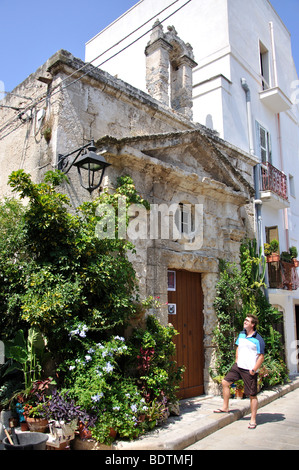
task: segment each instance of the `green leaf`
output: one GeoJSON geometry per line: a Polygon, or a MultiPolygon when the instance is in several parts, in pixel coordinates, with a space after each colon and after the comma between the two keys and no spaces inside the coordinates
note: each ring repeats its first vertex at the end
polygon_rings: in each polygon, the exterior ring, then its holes
{"type": "Polygon", "coordinates": [[[19,346],[12,346],[12,345],[7,348],[6,346],[5,349],[5,356],[10,359],[12,359],[22,364],[24,364],[27,362],[28,358],[28,354],[27,349],[25,349],[19,346]]]}
{"type": "Polygon", "coordinates": [[[28,345],[30,349],[34,348],[39,350],[43,350],[45,345],[44,339],[43,336],[39,330],[35,328],[30,328],[28,332],[28,345]]]}
{"type": "Polygon", "coordinates": [[[3,377],[9,374],[18,370],[21,370],[22,372],[23,368],[17,363],[13,363],[13,364],[9,366],[3,374],[2,377],[3,377]]]}

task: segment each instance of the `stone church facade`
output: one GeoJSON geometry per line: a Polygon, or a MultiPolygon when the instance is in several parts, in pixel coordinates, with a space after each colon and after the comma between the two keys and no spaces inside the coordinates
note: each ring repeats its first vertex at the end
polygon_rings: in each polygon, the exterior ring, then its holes
{"type": "MultiPolygon", "coordinates": [[[[158,218],[148,218],[145,235],[134,240],[136,254],[131,256],[139,279],[141,296],[159,296],[163,306],[160,313],[161,322],[172,322],[180,333],[177,346],[180,360],[186,367],[186,378],[182,387],[182,398],[213,392],[213,384],[209,375],[209,368],[213,367],[213,351],[212,338],[216,320],[213,305],[216,283],[219,275],[218,260],[222,258],[233,262],[238,261],[240,242],[247,235],[253,235],[253,169],[256,163],[253,157],[220,139],[216,133],[192,121],[192,69],[195,63],[191,46],[179,39],[173,26],[165,34],[159,22],[154,24],[150,41],[145,50],[148,94],[143,92],[97,68],[83,63],[64,50],[58,52],[14,90],[14,94],[8,95],[0,116],[0,197],[9,196],[8,177],[11,171],[22,168],[39,182],[46,171],[57,167],[59,154],[66,154],[94,139],[97,151],[102,154],[110,165],[105,174],[101,187],[113,190],[118,176],[130,174],[138,191],[150,204],[158,218]],[[184,237],[184,210],[187,206],[194,237],[184,237]],[[166,213],[172,232],[167,236],[161,236],[161,217],[172,208],[176,209],[166,213]],[[154,235],[148,233],[154,223],[154,235]]],[[[68,175],[70,184],[62,188],[74,206],[99,195],[97,190],[90,194],[80,186],[76,169],[72,168],[68,175]]]]}

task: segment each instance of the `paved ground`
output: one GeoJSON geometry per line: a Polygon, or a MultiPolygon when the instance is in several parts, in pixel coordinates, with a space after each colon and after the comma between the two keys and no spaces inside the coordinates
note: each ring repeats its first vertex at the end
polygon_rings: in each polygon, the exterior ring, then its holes
{"type": "Polygon", "coordinates": [[[255,430],[248,429],[248,425],[250,418],[249,414],[244,417],[206,437],[185,449],[190,451],[199,450],[299,450],[299,389],[297,389],[261,408],[258,412],[257,421],[258,425],[255,430]]]}
{"type": "Polygon", "coordinates": [[[237,430],[235,434],[246,432],[246,436],[251,439],[249,432],[259,433],[260,439],[266,438],[266,431],[269,424],[280,426],[275,428],[279,434],[284,434],[289,429],[298,435],[299,427],[294,429],[293,419],[299,423],[297,407],[299,410],[299,391],[296,392],[294,411],[276,411],[276,401],[282,397],[286,397],[282,403],[293,403],[291,392],[299,388],[299,376],[295,376],[287,385],[275,387],[271,390],[265,391],[258,395],[259,403],[259,414],[264,412],[263,418],[265,422],[254,430],[248,430],[248,420],[247,416],[250,411],[250,399],[235,399],[230,401],[230,408],[232,412],[228,414],[216,414],[212,411],[222,406],[222,398],[215,396],[202,396],[180,401],[181,412],[179,416],[171,416],[166,424],[150,433],[132,442],[118,441],[112,444],[111,450],[188,450],[193,445],[211,435],[212,442],[218,430],[224,429],[239,420],[242,432],[237,430]],[[273,406],[273,411],[264,411],[266,405],[273,406]],[[270,420],[271,416],[275,420],[272,424],[270,420]]]}
{"type": "MultiPolygon", "coordinates": [[[[299,450],[299,376],[295,376],[287,385],[275,387],[274,389],[262,392],[258,396],[260,406],[257,419],[258,425],[255,430],[248,430],[250,407],[250,399],[230,400],[231,413],[227,414],[214,414],[214,410],[222,406],[222,399],[218,396],[202,396],[180,401],[180,416],[170,416],[166,424],[133,441],[116,441],[110,446],[102,446],[92,440],[84,441],[76,438],[70,447],[74,450],[90,450],[135,451],[141,450],[154,451],[185,450],[183,451],[234,449],[269,449],[273,450],[280,449],[290,449],[299,450]]],[[[0,450],[4,447],[0,444],[0,450]]]]}

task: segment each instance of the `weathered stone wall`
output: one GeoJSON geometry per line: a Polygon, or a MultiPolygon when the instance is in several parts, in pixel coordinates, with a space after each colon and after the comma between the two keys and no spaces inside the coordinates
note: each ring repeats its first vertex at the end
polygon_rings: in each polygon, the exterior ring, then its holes
{"type": "Polygon", "coordinates": [[[168,31],[164,34],[162,24],[157,20],[153,26],[149,42],[145,50],[146,60],[146,83],[147,89],[150,95],[175,110],[185,115],[187,118],[192,119],[192,69],[197,65],[194,59],[193,51],[190,44],[186,44],[179,38],[175,29],[172,25],[168,27],[168,31]]]}
{"type": "MultiPolygon", "coordinates": [[[[233,190],[223,183],[219,183],[208,178],[207,170],[203,169],[201,158],[206,158],[205,151],[198,141],[197,156],[193,153],[194,149],[189,140],[183,143],[183,135],[180,139],[176,133],[163,136],[167,146],[162,149],[160,135],[135,139],[120,139],[108,146],[111,171],[109,169],[109,184],[112,188],[120,174],[128,174],[133,177],[136,188],[150,204],[167,205],[183,203],[192,205],[199,204],[203,205],[203,238],[201,246],[189,251],[180,240],[156,238],[152,240],[149,235],[149,225],[147,239],[133,240],[137,250],[136,254],[129,256],[136,270],[139,280],[141,297],[151,295],[160,297],[162,307],[159,313],[162,322],[168,323],[168,313],[166,304],[168,300],[167,283],[167,271],[171,268],[201,273],[204,299],[204,338],[205,356],[204,377],[206,394],[216,391],[215,386],[210,377],[209,368],[213,366],[213,330],[217,324],[213,305],[219,272],[217,259],[221,258],[238,263],[240,242],[247,232],[246,223],[242,209],[248,195],[243,187],[243,192],[233,190]],[[178,154],[184,156],[186,164],[182,164],[178,154]],[[193,173],[190,164],[194,167],[193,173]],[[141,148],[146,149],[142,153],[141,148]]],[[[105,140],[96,142],[99,146],[104,145],[105,140]]],[[[217,172],[214,167],[215,178],[217,172]]]]}
{"type": "Polygon", "coordinates": [[[42,133],[47,117],[46,113],[47,105],[46,94],[47,96],[47,85],[37,79],[46,71],[42,66],[33,77],[29,77],[1,102],[0,115],[0,192],[1,196],[8,196],[10,193],[10,189],[7,185],[8,177],[13,170],[23,169],[31,174],[33,178],[39,179],[40,175],[51,160],[51,149],[43,137],[42,133]]]}
{"type": "MultiPolygon", "coordinates": [[[[97,139],[105,135],[117,137],[142,135],[149,133],[157,133],[194,128],[196,126],[181,115],[159,103],[148,95],[94,67],[90,66],[78,72],[85,64],[65,51],[59,51],[1,102],[5,107],[0,108],[0,163],[1,167],[0,182],[0,189],[2,196],[10,193],[7,183],[8,175],[14,170],[22,168],[39,181],[45,171],[56,167],[58,154],[64,154],[89,142],[92,138],[97,139]]],[[[73,178],[73,171],[69,174],[73,190],[68,190],[75,204],[87,197],[76,184],[77,176],[73,178]]]]}

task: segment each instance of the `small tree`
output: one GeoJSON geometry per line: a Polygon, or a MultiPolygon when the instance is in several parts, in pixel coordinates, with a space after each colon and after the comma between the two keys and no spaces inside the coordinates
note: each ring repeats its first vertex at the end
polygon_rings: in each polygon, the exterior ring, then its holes
{"type": "MultiPolygon", "coordinates": [[[[113,196],[105,194],[92,203],[85,203],[72,214],[68,209],[70,204],[67,196],[58,192],[56,187],[66,178],[62,172],[48,172],[40,185],[32,182],[30,175],[21,170],[12,173],[9,179],[12,189],[29,202],[23,207],[16,201],[9,201],[2,206],[3,217],[9,214],[6,222],[7,230],[2,229],[0,242],[2,249],[0,255],[1,274],[4,281],[0,292],[5,301],[3,305],[4,316],[16,324],[24,323],[30,326],[37,326],[48,338],[48,347],[65,355],[69,331],[74,330],[78,324],[84,324],[96,335],[105,335],[111,330],[124,327],[136,310],[136,297],[138,290],[136,275],[132,265],[127,256],[127,250],[133,250],[133,246],[122,239],[101,239],[97,237],[95,228],[98,221],[97,208],[100,203],[116,204],[118,195],[126,196],[128,205],[131,200],[146,204],[144,200],[138,196],[132,181],[127,178],[120,179],[118,187],[113,196]],[[5,248],[8,231],[11,236],[11,243],[5,248]]],[[[14,328],[10,328],[3,322],[2,334],[11,337],[14,328]]]]}
{"type": "MultiPolygon", "coordinates": [[[[173,328],[163,326],[151,317],[148,321],[148,331],[139,331],[133,342],[127,342],[122,334],[140,307],[136,274],[127,255],[129,251],[134,251],[133,245],[117,235],[120,231],[119,221],[129,223],[118,217],[119,199],[128,206],[132,203],[141,204],[148,208],[148,203],[138,194],[131,178],[127,177],[118,178],[118,186],[113,194],[103,193],[96,201],[83,203],[75,212],[70,212],[68,196],[58,192],[57,187],[66,177],[60,172],[48,172],[41,184],[33,183],[29,175],[20,170],[10,175],[10,184],[20,197],[27,200],[26,207],[13,200],[4,203],[0,212],[5,223],[0,231],[0,266],[3,283],[0,287],[0,296],[4,300],[2,309],[6,321],[2,322],[1,336],[9,340],[14,336],[13,332],[23,324],[25,333],[23,344],[28,344],[28,331],[40,331],[46,339],[46,346],[56,361],[57,383],[62,393],[67,389],[71,396],[78,404],[94,414],[93,437],[110,442],[110,427],[116,428],[121,437],[132,438],[155,424],[157,420],[164,416],[167,400],[175,399],[175,391],[181,378],[181,370],[171,359],[175,348],[172,338],[176,333],[173,328]],[[147,333],[151,334],[151,341],[154,346],[153,362],[149,377],[140,376],[138,355],[142,349],[147,333]],[[113,237],[99,237],[96,230],[98,222],[104,230],[106,221],[116,228],[113,237]],[[106,219],[102,214],[107,206],[112,209],[109,213],[113,220],[106,219]]],[[[11,346],[9,357],[15,360],[14,368],[22,366],[27,379],[27,364],[36,364],[30,358],[36,358],[23,347],[22,351],[11,346]]]]}
{"type": "Polygon", "coordinates": [[[218,375],[225,375],[235,360],[235,343],[238,332],[242,329],[242,320],[243,316],[242,307],[242,301],[240,295],[240,287],[243,280],[240,269],[234,264],[227,263],[220,259],[220,278],[216,287],[216,297],[214,302],[214,306],[217,318],[217,326],[214,331],[214,342],[216,350],[216,358],[215,367],[218,375]]]}

